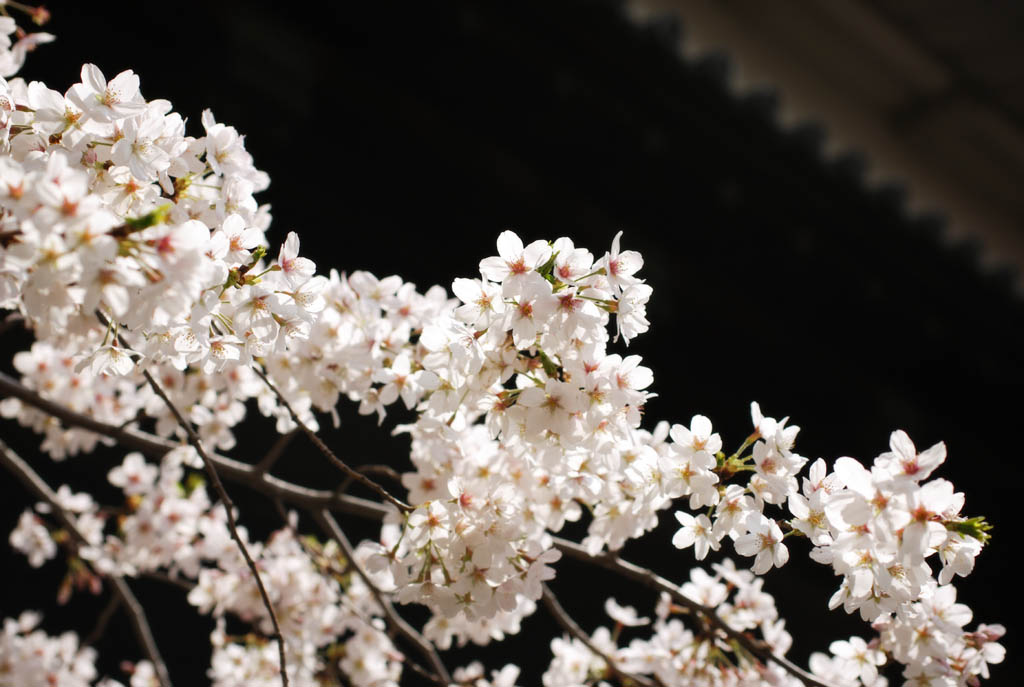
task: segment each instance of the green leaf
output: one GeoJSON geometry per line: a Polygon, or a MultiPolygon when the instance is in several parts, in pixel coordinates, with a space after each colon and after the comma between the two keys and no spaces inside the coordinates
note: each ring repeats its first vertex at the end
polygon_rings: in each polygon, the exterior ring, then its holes
{"type": "Polygon", "coordinates": [[[146,214],[135,218],[126,218],[123,223],[132,231],[137,231],[161,224],[165,222],[173,206],[169,203],[158,207],[146,214]]]}
{"type": "Polygon", "coordinates": [[[558,284],[557,280],[553,274],[553,270],[558,253],[559,252],[553,252],[550,258],[546,262],[536,269],[537,273],[539,274],[552,284],[558,284]]]}
{"type": "Polygon", "coordinates": [[[548,377],[554,379],[561,379],[561,369],[544,351],[539,351],[539,356],[544,370],[548,377]]]}
{"type": "Polygon", "coordinates": [[[978,516],[961,520],[951,520],[944,523],[947,529],[978,540],[984,545],[992,538],[988,533],[994,527],[986,521],[983,516],[978,516]]]}
{"type": "Polygon", "coordinates": [[[187,495],[191,494],[195,489],[205,487],[206,483],[204,478],[199,473],[191,473],[186,478],[183,485],[183,489],[187,495]]]}

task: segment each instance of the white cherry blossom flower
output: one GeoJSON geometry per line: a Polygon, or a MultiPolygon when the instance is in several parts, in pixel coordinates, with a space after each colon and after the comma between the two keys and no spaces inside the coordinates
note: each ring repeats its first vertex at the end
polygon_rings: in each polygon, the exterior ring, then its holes
{"type": "Polygon", "coordinates": [[[315,272],[315,264],[310,259],[298,257],[299,245],[299,236],[294,232],[289,232],[285,241],[280,248],[277,265],[281,268],[281,273],[292,287],[299,286],[311,278],[315,272]]]}
{"type": "Polygon", "coordinates": [[[164,116],[151,107],[143,112],[126,120],[121,128],[121,136],[110,150],[111,159],[115,164],[127,166],[135,177],[142,181],[154,181],[160,172],[164,171],[170,166],[171,156],[156,142],[164,130],[164,116]]]}
{"type": "Polygon", "coordinates": [[[8,540],[12,548],[26,555],[31,567],[36,568],[41,567],[46,561],[55,557],[57,553],[57,547],[49,531],[42,523],[39,517],[29,510],[24,510],[21,515],[15,528],[11,533],[8,540]]]}
{"type": "Polygon", "coordinates": [[[747,532],[735,541],[735,550],[743,556],[756,556],[754,564],[751,569],[756,575],[762,575],[773,567],[781,567],[787,562],[789,557],[788,550],[783,543],[783,536],[781,530],[776,522],[758,513],[751,513],[745,521],[747,532]]]}
{"type": "Polygon", "coordinates": [[[225,235],[228,241],[228,248],[224,259],[233,264],[242,264],[250,259],[250,251],[263,243],[263,232],[255,227],[247,226],[242,216],[236,213],[231,213],[223,220],[219,231],[225,235]]]}
{"type": "Polygon", "coordinates": [[[710,550],[719,550],[720,544],[713,532],[713,527],[709,518],[703,514],[696,516],[680,511],[676,511],[675,516],[681,527],[672,538],[672,545],[681,549],[693,546],[696,559],[702,561],[710,550]]]}
{"type": "Polygon", "coordinates": [[[617,334],[623,338],[627,345],[632,339],[648,330],[651,323],[647,320],[646,305],[653,291],[649,285],[640,283],[627,286],[619,297],[615,305],[617,334]]]}
{"type": "Polygon", "coordinates": [[[927,478],[946,459],[946,446],[941,442],[931,447],[922,453],[917,453],[915,446],[906,433],[901,430],[897,430],[892,433],[890,440],[891,451],[880,455],[876,461],[876,465],[887,472],[895,479],[905,479],[914,482],[919,482],[927,478]]]}
{"type": "Polygon", "coordinates": [[[552,250],[556,254],[553,272],[554,277],[565,283],[575,282],[592,273],[594,259],[591,252],[583,248],[576,248],[572,240],[567,237],[561,237],[552,244],[552,250]]]}
{"type": "Polygon", "coordinates": [[[122,347],[116,344],[109,344],[101,347],[78,363],[75,368],[76,373],[88,368],[93,377],[103,374],[126,375],[136,367],[131,355],[142,355],[136,351],[122,347]]]}
{"type": "Polygon", "coordinates": [[[146,462],[142,454],[135,452],[126,455],[121,465],[110,470],[108,474],[108,481],[113,485],[122,488],[127,495],[143,494],[151,490],[159,473],[159,467],[146,462]]]}
{"type": "Polygon", "coordinates": [[[465,304],[456,309],[455,316],[462,321],[471,326],[478,329],[486,328],[494,317],[503,313],[505,305],[502,299],[501,289],[493,283],[472,279],[456,278],[452,284],[452,292],[465,304]]]}
{"type": "Polygon", "coordinates": [[[89,118],[99,122],[116,122],[143,112],[147,106],[139,96],[139,78],[130,70],[123,71],[108,83],[100,70],[94,64],[84,64],[81,71],[81,82],[72,86],[68,93],[68,99],[89,118]]]}
{"type": "MultiPolygon", "coordinates": [[[[202,122],[206,135],[203,140],[206,163],[217,173],[231,176],[236,174],[247,175],[252,167],[252,158],[246,151],[244,145],[244,138],[240,136],[235,128],[216,122],[212,112],[208,109],[202,113],[202,122]]],[[[237,207],[233,202],[230,206],[237,207]]]]}
{"type": "Polygon", "coordinates": [[[531,272],[529,278],[525,277],[521,279],[515,301],[507,306],[503,328],[512,330],[514,342],[517,348],[527,348],[534,345],[537,336],[543,329],[544,324],[556,310],[558,305],[557,299],[553,295],[547,282],[535,273],[531,272]]]}
{"type": "Polygon", "coordinates": [[[514,297],[519,288],[519,281],[526,275],[532,273],[547,261],[551,254],[551,247],[543,240],[535,241],[524,247],[523,242],[517,234],[511,231],[504,231],[498,236],[497,245],[499,256],[486,258],[480,262],[480,272],[485,279],[504,284],[504,294],[508,297],[514,297]]]}
{"type": "Polygon", "coordinates": [[[628,287],[639,284],[640,280],[633,276],[643,265],[643,259],[639,252],[629,250],[620,252],[620,240],[623,232],[619,231],[615,236],[612,243],[611,251],[605,255],[601,262],[606,271],[606,279],[617,293],[621,293],[628,287]]]}
{"type": "Polygon", "coordinates": [[[879,676],[878,668],[886,663],[887,659],[884,653],[876,647],[870,647],[861,637],[852,637],[848,640],[843,640],[832,642],[829,647],[829,651],[835,656],[850,664],[850,671],[856,670],[863,685],[875,685],[879,676]]]}
{"type": "Polygon", "coordinates": [[[631,606],[621,606],[613,597],[609,597],[605,602],[604,608],[607,615],[611,617],[618,624],[629,627],[638,627],[650,624],[650,618],[644,617],[640,617],[635,608],[631,606]]]}

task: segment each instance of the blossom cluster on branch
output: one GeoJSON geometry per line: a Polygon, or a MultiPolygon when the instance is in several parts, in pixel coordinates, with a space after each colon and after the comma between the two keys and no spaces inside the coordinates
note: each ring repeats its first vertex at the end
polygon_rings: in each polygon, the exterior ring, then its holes
{"type": "MultiPolygon", "coordinates": [[[[448,672],[437,650],[501,640],[544,603],[569,635],[555,640],[543,684],[771,685],[886,685],[882,666],[898,661],[907,686],[972,685],[1003,657],[997,624],[965,630],[972,613],[957,601],[952,579],[969,574],[987,538],[987,522],[961,514],[965,498],[945,479],[928,479],[946,457],[941,443],[921,453],[900,430],[869,468],[851,458],[811,462],[794,451],[799,428],[751,406],[753,430],[730,455],[707,417],[641,426],[654,377],[639,357],[611,351],[649,330],[645,309],[653,289],[639,276],[644,260],[614,237],[609,250],[597,255],[566,237],[525,243],[511,230],[497,237],[497,254],[480,260],[477,275],[422,292],[397,276],[317,271],[291,232],[275,252],[267,241],[270,213],[253,198],[269,181],[245,150],[243,136],[204,111],[198,138],[166,100],[145,100],[134,72],[107,77],[89,63],[65,94],[36,81],[0,80],[0,307],[17,313],[36,341],[13,358],[21,381],[11,383],[0,413],[43,435],[42,450],[56,460],[91,451],[132,424],[178,444],[152,461],[133,451],[107,477],[125,496],[113,511],[65,485],[50,494],[27,464],[0,444],[0,462],[36,488],[41,505],[22,514],[9,540],[36,567],[62,553],[74,564],[70,586],[97,587],[139,575],[187,586],[189,603],[216,619],[210,677],[215,685],[327,684],[388,685],[413,672],[438,684],[513,685],[520,671],[511,665],[490,674],[479,663],[448,672]],[[281,435],[304,431],[347,479],[373,488],[385,503],[380,539],[352,545],[327,508],[281,503],[284,526],[265,542],[251,540],[219,481],[214,450],[230,451],[251,407],[273,419],[281,435]],[[783,658],[793,642],[760,575],[788,563],[792,535],[809,539],[810,556],[843,578],[829,605],[859,612],[875,636],[835,642],[803,671],[783,658]],[[409,437],[411,469],[398,476],[406,494],[391,494],[319,442],[317,412],[333,417],[342,398],[380,419],[399,401],[416,419],[398,429],[409,437]],[[663,592],[652,621],[608,599],[614,630],[582,631],[561,608],[548,585],[567,553],[663,592]],[[667,509],[681,525],[671,543],[701,559],[727,543],[753,563],[748,571],[728,559],[676,585],[617,558],[624,544],[654,529],[667,509]],[[425,604],[432,616],[419,630],[403,619],[393,604],[425,604]],[[584,520],[587,534],[579,544],[557,537],[567,522],[584,520]],[[619,646],[621,627],[650,625],[651,635],[619,646]],[[244,623],[249,634],[230,633],[227,618],[244,623]]],[[[0,684],[25,665],[20,655],[45,657],[48,685],[94,684],[93,654],[71,637],[49,638],[25,615],[7,620],[0,641],[0,684]]],[[[269,473],[278,455],[238,471],[250,486],[282,498],[269,473]]],[[[37,33],[0,47],[0,72],[11,76],[28,46],[48,39],[37,33]]],[[[131,678],[131,686],[170,683],[153,649],[131,678]]],[[[15,32],[0,16],[0,39],[15,32]]]]}

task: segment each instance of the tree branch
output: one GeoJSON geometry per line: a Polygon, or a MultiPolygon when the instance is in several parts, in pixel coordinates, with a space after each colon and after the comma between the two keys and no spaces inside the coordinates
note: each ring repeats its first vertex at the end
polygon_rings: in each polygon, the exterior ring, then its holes
{"type": "Polygon", "coordinates": [[[11,313],[0,322],[0,335],[4,334],[9,330],[14,328],[23,326],[25,321],[23,316],[18,313],[11,313]]]}
{"type": "MultiPolygon", "coordinates": [[[[185,432],[189,441],[203,461],[205,469],[215,490],[222,502],[226,513],[229,530],[253,576],[263,603],[269,614],[278,645],[281,676],[283,687],[288,687],[289,683],[286,669],[285,646],[277,616],[256,565],[238,531],[234,513],[234,505],[220,479],[215,466],[203,446],[200,438],[187,420],[148,370],[144,368],[139,369],[150,387],[162,400],[185,432]]],[[[109,327],[111,322],[97,309],[95,314],[103,324],[109,327]]],[[[119,333],[117,339],[125,349],[131,348],[119,333]]]]}
{"type": "Polygon", "coordinates": [[[310,512],[321,527],[325,529],[338,544],[354,569],[368,587],[382,609],[389,623],[399,634],[416,647],[421,654],[430,664],[435,672],[433,679],[436,684],[444,686],[451,683],[451,677],[434,646],[399,615],[392,603],[368,576],[356,558],[354,549],[335,519],[327,509],[310,512]]]}
{"type": "MultiPolygon", "coordinates": [[[[280,499],[274,499],[273,504],[287,527],[291,530],[300,546],[314,563],[317,556],[302,539],[299,532],[289,519],[287,509],[280,499]]],[[[404,665],[418,675],[432,682],[442,686],[447,685],[436,674],[432,673],[407,656],[402,656],[402,661],[404,665]]],[[[337,574],[345,574],[350,570],[355,570],[355,559],[349,555],[344,548],[340,547],[345,554],[345,567],[338,572],[331,566],[331,572],[337,574]]],[[[379,632],[384,632],[374,624],[372,620],[358,612],[353,603],[348,603],[353,613],[361,619],[367,627],[379,632]]],[[[388,639],[393,640],[398,628],[391,624],[387,633],[388,639]]],[[[326,522],[322,522],[317,519],[317,524],[329,534],[332,534],[326,522]]],[[[309,513],[315,519],[315,513],[309,513]]],[[[360,571],[355,572],[361,575],[360,571]]]]}
{"type": "Polygon", "coordinates": [[[736,642],[752,655],[764,663],[773,662],[807,685],[815,687],[833,687],[827,683],[821,681],[783,657],[774,654],[768,645],[730,627],[712,608],[699,603],[684,595],[677,586],[650,570],[624,560],[612,553],[592,556],[580,545],[571,541],[553,537],[554,546],[567,556],[585,562],[595,564],[641,584],[653,590],[668,593],[676,603],[704,617],[708,624],[725,634],[728,638],[736,642]]]}
{"type": "Polygon", "coordinates": [[[391,494],[379,484],[360,472],[352,468],[343,461],[300,419],[290,403],[259,366],[254,363],[251,367],[261,378],[289,413],[292,420],[306,435],[322,455],[328,458],[334,465],[351,479],[370,489],[403,512],[413,512],[414,507],[402,501],[391,494]]]}
{"type": "Polygon", "coordinates": [[[401,474],[390,466],[379,464],[358,465],[356,470],[367,475],[377,474],[387,478],[401,485],[401,474]]]}
{"type": "Polygon", "coordinates": [[[120,598],[116,594],[111,596],[107,604],[101,612],[97,619],[93,629],[81,642],[81,646],[89,646],[95,643],[104,633],[112,617],[121,604],[120,598]]]}
{"type": "Polygon", "coordinates": [[[542,588],[543,600],[546,607],[562,628],[578,639],[594,654],[601,658],[606,664],[611,672],[625,684],[633,683],[642,687],[655,687],[655,683],[648,679],[622,670],[617,667],[613,658],[594,645],[589,636],[562,607],[554,594],[547,585],[543,583],[542,588]]]}
{"type": "Polygon", "coordinates": [[[279,436],[277,440],[264,457],[255,467],[255,471],[260,474],[269,472],[287,447],[297,434],[296,429],[279,436]]]}
{"type": "MultiPolygon", "coordinates": [[[[145,654],[153,665],[161,687],[172,687],[168,671],[157,646],[143,608],[122,576],[110,573],[105,576],[111,584],[119,602],[128,612],[137,638],[145,654]]],[[[87,545],[88,541],[78,529],[76,523],[61,506],[55,493],[43,479],[18,455],[0,439],[0,462],[32,492],[50,506],[54,515],[79,544],[87,545]]]]}
{"type": "MultiPolygon", "coordinates": [[[[337,495],[332,491],[307,488],[267,474],[260,474],[255,466],[218,454],[210,452],[206,454],[226,479],[257,489],[261,492],[307,509],[330,508],[380,521],[389,510],[381,504],[357,497],[337,495]]],[[[65,426],[81,428],[111,438],[128,449],[137,451],[154,458],[159,458],[171,450],[180,447],[181,443],[139,430],[122,428],[96,420],[43,397],[39,393],[24,386],[0,371],[0,395],[16,397],[28,405],[59,419],[65,426]]]]}

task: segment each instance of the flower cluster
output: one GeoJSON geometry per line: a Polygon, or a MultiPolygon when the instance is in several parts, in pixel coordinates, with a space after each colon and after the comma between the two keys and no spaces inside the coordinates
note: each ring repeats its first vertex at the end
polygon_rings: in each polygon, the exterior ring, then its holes
{"type": "MultiPolygon", "coordinates": [[[[592,679],[607,677],[612,670],[655,677],[658,684],[718,687],[751,684],[800,685],[802,681],[772,665],[763,665],[738,651],[735,644],[713,630],[698,616],[699,632],[690,631],[680,620],[689,610],[675,606],[665,593],[655,609],[656,619],[639,618],[633,608],[622,608],[610,597],[605,608],[616,624],[613,631],[600,626],[588,639],[603,655],[596,654],[578,638],[553,640],[554,658],[543,678],[545,686],[581,685],[592,679]],[[640,628],[651,625],[651,637],[633,639],[623,647],[618,642],[623,628],[640,628]]],[[[977,684],[975,676],[988,677],[987,664],[1001,662],[1005,650],[995,641],[1004,633],[1002,626],[982,626],[969,634],[960,630],[970,619],[970,609],[956,602],[952,586],[939,587],[929,601],[913,604],[895,618],[874,626],[882,635],[869,643],[857,636],[831,643],[830,654],[814,653],[809,664],[814,676],[836,687],[886,687],[888,680],[880,673],[891,657],[907,665],[905,685],[915,687],[977,684]]],[[[748,571],[738,570],[728,558],[710,573],[697,567],[690,571],[690,581],[681,586],[682,594],[706,607],[717,608],[719,617],[737,632],[757,631],[776,656],[784,656],[793,642],[777,612],[773,598],[762,589],[763,580],[748,571]]]]}
{"type": "Polygon", "coordinates": [[[927,479],[946,458],[945,446],[941,443],[919,453],[905,432],[895,431],[890,438],[890,450],[878,456],[869,470],[852,458],[838,458],[832,473],[826,475],[823,462],[816,463],[804,485],[804,495],[791,495],[788,506],[795,517],[792,526],[807,535],[816,546],[810,557],[830,566],[844,579],[830,602],[831,609],[841,605],[848,613],[856,610],[881,633],[881,648],[907,667],[904,674],[911,683],[957,685],[988,675],[987,663],[1001,661],[1002,651],[989,644],[1003,634],[997,626],[968,633],[962,628],[971,618],[970,608],[954,603],[956,591],[949,583],[955,575],[967,576],[988,535],[984,521],[960,515],[965,500],[946,479],[927,479]],[[942,566],[936,581],[926,560],[937,553],[942,566]]]}
{"type": "Polygon", "coordinates": [[[0,684],[30,687],[47,687],[54,684],[63,687],[89,687],[98,675],[95,666],[96,650],[79,646],[78,636],[72,632],[65,633],[58,637],[51,637],[37,627],[42,619],[37,613],[24,612],[17,619],[5,618],[0,636],[0,684]]]}
{"type": "Polygon", "coordinates": [[[824,463],[818,463],[804,486],[804,496],[792,495],[789,506],[796,517],[793,526],[807,534],[817,546],[811,557],[830,566],[845,579],[830,604],[833,608],[842,605],[847,612],[857,610],[869,622],[920,598],[933,578],[926,559],[939,552],[942,566],[938,581],[946,585],[955,575],[969,575],[986,536],[977,521],[969,521],[959,514],[964,504],[964,494],[955,492],[952,484],[943,478],[925,481],[946,457],[945,445],[938,444],[919,454],[906,433],[899,431],[892,433],[889,451],[877,457],[870,471],[852,458],[839,458],[832,473],[824,476],[824,463]]]}
{"type": "Polygon", "coordinates": [[[753,571],[759,575],[785,564],[789,555],[779,523],[764,514],[767,504],[783,504],[798,488],[797,477],[807,460],[792,450],[799,428],[763,415],[758,404],[750,406],[755,429],[736,453],[727,458],[721,450],[723,442],[706,417],[697,415],[692,419],[690,429],[678,424],[670,430],[677,444],[687,448],[686,464],[677,477],[686,486],[681,495],[690,494],[689,505],[692,512],[706,505],[709,512],[698,515],[678,510],[675,515],[681,526],[672,541],[677,548],[694,547],[697,560],[703,559],[710,550],[718,550],[723,539],[729,536],[739,554],[755,557],[753,571]],[[750,473],[746,484],[739,483],[735,478],[750,473]],[[742,455],[749,448],[751,453],[742,455]]]}
{"type": "MultiPolygon", "coordinates": [[[[542,680],[546,687],[586,684],[590,679],[607,677],[611,670],[605,657],[613,664],[615,670],[629,674],[654,676],[658,684],[703,687],[722,687],[751,684],[800,685],[799,681],[788,675],[777,665],[763,665],[740,652],[735,645],[698,619],[699,627],[690,630],[681,620],[689,610],[676,606],[665,593],[656,606],[654,620],[638,617],[635,609],[621,607],[610,598],[605,609],[615,624],[614,628],[598,627],[588,639],[605,655],[599,657],[579,639],[557,639],[552,642],[554,658],[542,680]],[[650,637],[632,639],[626,646],[619,646],[619,637],[624,628],[643,628],[650,625],[650,637]]],[[[763,580],[748,571],[736,569],[731,560],[727,559],[716,565],[712,574],[701,568],[692,568],[689,581],[679,588],[688,598],[719,609],[719,616],[738,632],[757,632],[778,656],[786,655],[792,640],[779,617],[773,597],[763,590],[763,580]]]]}
{"type": "MultiPolygon", "coordinates": [[[[963,498],[946,479],[925,481],[946,457],[945,445],[938,444],[919,454],[907,434],[898,430],[891,435],[890,450],[877,457],[870,471],[852,457],[839,458],[830,474],[824,460],[814,461],[799,491],[797,477],[806,460],[791,451],[798,428],[762,415],[756,403],[751,407],[755,431],[733,456],[706,456],[702,461],[726,481],[745,469],[752,473],[747,484],[719,484],[720,499],[705,514],[675,513],[681,526],[672,542],[679,548],[694,547],[697,559],[718,548],[727,535],[740,555],[755,556],[753,572],[760,574],[785,564],[789,557],[784,531],[805,536],[814,546],[811,558],[832,567],[844,580],[828,605],[832,608],[843,606],[847,612],[859,611],[863,619],[888,632],[879,650],[906,665],[905,676],[939,675],[955,684],[965,684],[976,675],[987,675],[986,656],[1002,660],[998,650],[967,652],[979,636],[960,629],[970,616],[957,626],[946,622],[935,625],[926,651],[907,649],[906,632],[929,626],[921,609],[956,592],[946,585],[954,575],[967,576],[988,535],[982,519],[962,517],[963,498]],[[790,517],[773,518],[765,514],[766,503],[786,508],[790,517]],[[937,553],[943,566],[936,581],[926,559],[937,553]],[[751,443],[749,456],[742,455],[751,443]]],[[[699,441],[717,451],[722,445],[707,419],[699,416],[694,418],[691,436],[700,431],[699,441]]],[[[990,630],[987,642],[999,637],[990,630]]]]}
{"type": "MultiPolygon", "coordinates": [[[[289,677],[298,684],[315,684],[335,656],[342,657],[337,667],[356,685],[397,685],[402,673],[402,657],[387,635],[380,608],[359,576],[347,574],[346,562],[332,543],[321,547],[312,541],[300,542],[289,528],[274,533],[265,546],[248,545],[251,553],[258,557],[260,574],[271,595],[287,648],[289,677]]],[[[214,648],[210,676],[217,687],[281,684],[278,654],[274,642],[251,642],[226,634],[223,614],[228,613],[257,625],[265,636],[274,632],[249,570],[230,540],[223,559],[216,567],[204,567],[188,598],[202,612],[211,612],[220,620],[210,640],[214,648]]]]}
{"type": "MultiPolygon", "coordinates": [[[[655,525],[654,509],[667,501],[641,484],[626,483],[626,469],[653,437],[638,428],[652,375],[637,356],[607,354],[608,326],[614,313],[619,334],[627,340],[647,329],[644,306],[651,290],[635,276],[643,260],[635,251],[620,251],[620,236],[600,260],[567,238],[526,244],[510,230],[498,238],[498,255],[480,261],[481,279],[456,279],[452,288],[462,305],[447,309],[421,330],[414,366],[422,371],[414,389],[427,388],[416,423],[405,428],[412,437],[411,457],[416,470],[403,478],[415,510],[405,515],[400,532],[377,547],[376,569],[384,586],[397,589],[398,600],[426,602],[444,618],[444,638],[487,637],[498,628],[477,628],[502,613],[498,626],[517,623],[541,595],[541,583],[554,575],[548,565],[559,557],[544,534],[580,517],[582,504],[595,510],[589,543],[596,551],[606,545],[616,548],[655,525]]],[[[404,362],[399,377],[409,380],[404,362]]]]}
{"type": "MultiPolygon", "coordinates": [[[[127,70],[109,81],[93,64],[82,67],[81,81],[62,94],[39,82],[0,81],[0,100],[9,104],[0,157],[0,306],[19,310],[38,338],[37,346],[17,364],[31,386],[52,395],[89,396],[83,408],[106,421],[122,422],[143,408],[159,420],[165,433],[177,431],[171,415],[141,383],[138,359],[161,379],[179,406],[188,408],[210,444],[226,449],[234,443],[229,429],[245,417],[244,399],[261,395],[261,410],[285,416],[263,386],[253,385],[248,366],[256,357],[273,361],[286,356],[293,342],[307,338],[316,316],[327,304],[321,295],[328,282],[300,252],[298,236],[290,233],[273,262],[266,264],[268,212],[256,204],[252,194],[268,186],[267,176],[255,168],[236,129],[217,122],[208,110],[202,115],[203,137],[186,136],[184,119],[164,100],[145,101],[139,90],[139,77],[127,70]],[[202,372],[200,377],[187,378],[186,371],[202,372]]],[[[47,437],[54,456],[91,449],[92,440],[78,432],[62,437],[55,428],[47,437]]],[[[32,413],[9,400],[4,413],[33,424],[32,413]]]]}
{"type": "MultiPolygon", "coordinates": [[[[166,453],[159,468],[133,452],[108,474],[109,482],[125,492],[125,509],[116,520],[116,531],[109,531],[110,522],[87,494],[73,494],[64,486],[56,493],[60,508],[72,517],[76,528],[86,541],[74,552],[102,575],[141,575],[154,572],[193,585],[187,599],[202,613],[211,614],[220,621],[211,639],[215,651],[209,673],[216,686],[279,684],[280,672],[274,643],[229,636],[224,629],[225,614],[232,614],[266,636],[274,633],[250,572],[228,530],[223,509],[213,507],[197,473],[187,474],[187,468],[201,466],[193,448],[183,447],[166,453]]],[[[271,595],[288,651],[290,677],[300,684],[310,684],[325,668],[327,657],[343,653],[350,664],[342,667],[355,684],[397,684],[401,671],[400,655],[384,631],[381,609],[363,581],[352,572],[332,541],[325,545],[295,537],[293,525],[274,533],[265,545],[247,540],[247,547],[258,563],[261,576],[271,595]]],[[[12,542],[35,566],[54,556],[53,537],[43,521],[48,510],[44,505],[40,516],[26,510],[12,536],[12,542]]]]}
{"type": "Polygon", "coordinates": [[[972,618],[972,612],[966,605],[956,603],[956,589],[950,585],[937,586],[933,583],[929,583],[917,602],[901,607],[893,617],[880,620],[873,625],[880,637],[878,648],[907,666],[903,674],[912,687],[936,686],[947,687],[977,684],[980,678],[989,678],[988,664],[1002,663],[1006,651],[997,641],[1006,632],[1002,625],[979,625],[974,631],[968,632],[963,628],[972,618]]]}

